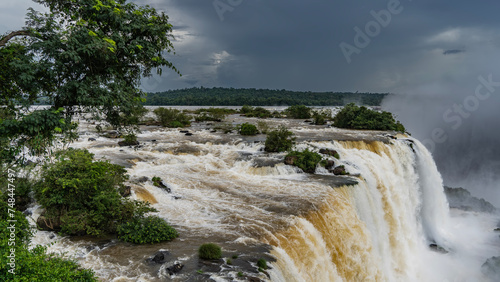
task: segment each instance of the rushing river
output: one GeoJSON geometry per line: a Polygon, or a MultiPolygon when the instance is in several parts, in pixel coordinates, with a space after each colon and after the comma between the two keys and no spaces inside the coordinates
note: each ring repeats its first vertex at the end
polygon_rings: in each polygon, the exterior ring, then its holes
{"type": "MultiPolygon", "coordinates": [[[[150,202],[158,211],[158,215],[165,219],[179,231],[180,237],[170,242],[143,246],[120,242],[109,238],[68,238],[42,231],[36,233],[34,244],[54,243],[48,249],[75,259],[84,267],[92,268],[103,281],[207,281],[245,280],[250,277],[275,281],[487,281],[480,268],[487,258],[500,254],[498,234],[493,232],[499,217],[488,214],[449,210],[439,174],[430,154],[419,141],[406,136],[390,136],[387,132],[343,130],[325,126],[311,126],[302,120],[268,119],[270,127],[283,123],[294,132],[297,138],[296,148],[317,151],[323,148],[336,150],[340,156],[335,165],[344,165],[350,176],[336,176],[319,167],[313,176],[283,163],[284,154],[270,154],[263,151],[265,135],[246,137],[233,133],[212,132],[210,123],[198,123],[189,128],[193,135],[188,137],[178,129],[169,129],[153,126],[142,127],[138,139],[140,148],[118,147],[118,140],[101,137],[89,123],[81,122],[79,139],[71,147],[86,148],[98,158],[104,158],[127,168],[133,198],[150,202]],[[222,246],[224,262],[211,264],[198,261],[197,248],[205,242],[214,242],[222,246]],[[159,250],[169,251],[165,264],[151,263],[150,258],[159,250]],[[265,258],[271,268],[264,273],[257,271],[256,260],[265,258]],[[181,263],[185,267],[178,274],[170,275],[166,269],[175,263],[181,263]],[[168,190],[155,187],[150,180],[155,176],[161,177],[168,190]],[[428,244],[435,244],[445,249],[448,253],[433,251],[428,244]]],[[[232,124],[258,120],[231,115],[227,120],[232,124]]],[[[34,219],[41,212],[34,207],[34,219]]]]}

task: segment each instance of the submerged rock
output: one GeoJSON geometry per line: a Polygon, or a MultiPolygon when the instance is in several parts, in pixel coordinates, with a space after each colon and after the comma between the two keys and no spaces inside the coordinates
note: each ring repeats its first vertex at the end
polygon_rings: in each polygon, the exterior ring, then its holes
{"type": "Polygon", "coordinates": [[[334,174],[337,175],[346,175],[347,173],[344,166],[343,165],[335,167],[333,170],[330,171],[334,174]]]}
{"type": "Polygon", "coordinates": [[[127,146],[135,146],[139,145],[139,142],[137,141],[133,141],[129,142],[125,141],[119,141],[118,144],[120,147],[127,146]]]}
{"type": "Polygon", "coordinates": [[[175,264],[167,268],[166,269],[166,270],[169,275],[173,275],[179,272],[183,269],[184,265],[183,265],[179,263],[175,263],[175,264]]]}
{"type": "Polygon", "coordinates": [[[334,167],[335,163],[333,160],[327,160],[325,167],[325,169],[329,170],[334,167]]]}
{"type": "Polygon", "coordinates": [[[88,138],[88,141],[96,141],[96,139],[94,138],[88,138]]]}
{"type": "Polygon", "coordinates": [[[166,251],[158,251],[151,260],[151,261],[156,263],[161,264],[165,263],[167,260],[167,258],[170,254],[170,252],[166,251]]]}

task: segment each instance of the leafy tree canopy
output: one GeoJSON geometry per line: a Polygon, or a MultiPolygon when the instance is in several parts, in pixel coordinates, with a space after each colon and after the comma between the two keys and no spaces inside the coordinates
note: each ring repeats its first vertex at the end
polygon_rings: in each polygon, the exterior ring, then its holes
{"type": "Polygon", "coordinates": [[[41,151],[49,147],[55,133],[66,133],[71,131],[71,117],[78,113],[90,112],[93,118],[106,121],[115,127],[128,126],[135,119],[129,119],[142,107],[143,93],[138,88],[141,77],[151,75],[154,70],[160,75],[164,66],[178,72],[176,68],[166,59],[165,54],[174,50],[172,43],[172,27],[166,14],[148,6],[141,6],[121,0],[33,0],[49,8],[49,12],[44,13],[29,9],[25,28],[6,34],[0,38],[0,141],[1,149],[11,156],[20,152],[10,146],[14,140],[21,141],[15,144],[17,148],[22,145],[31,145],[35,150],[41,151]],[[30,112],[27,108],[41,98],[47,100],[52,108],[30,112]],[[27,144],[32,139],[36,140],[35,144],[27,144]],[[37,115],[35,121],[30,116],[37,115]],[[31,129],[26,132],[23,128],[31,129]]]}
{"type": "Polygon", "coordinates": [[[376,130],[387,130],[398,131],[404,133],[407,131],[400,122],[395,120],[393,115],[389,112],[384,111],[380,112],[374,111],[362,106],[361,107],[357,106],[353,103],[349,103],[333,118],[333,126],[341,128],[357,129],[376,130]]]}

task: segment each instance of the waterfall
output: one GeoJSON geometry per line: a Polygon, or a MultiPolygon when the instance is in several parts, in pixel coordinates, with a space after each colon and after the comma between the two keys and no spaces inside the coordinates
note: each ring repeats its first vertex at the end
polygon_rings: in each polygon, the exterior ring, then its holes
{"type": "Polygon", "coordinates": [[[333,188],[320,207],[304,216],[295,218],[294,224],[285,231],[265,238],[274,247],[273,254],[279,258],[275,277],[282,277],[286,281],[428,281],[426,263],[420,260],[428,250],[428,243],[444,244],[447,240],[444,231],[449,211],[443,190],[441,178],[429,152],[416,139],[403,140],[399,139],[389,144],[378,142],[351,141],[330,143],[326,142],[313,145],[337,150],[340,155],[340,162],[352,173],[359,173],[359,184],[347,187],[333,188]],[[281,262],[289,262],[286,266],[281,262]]]}

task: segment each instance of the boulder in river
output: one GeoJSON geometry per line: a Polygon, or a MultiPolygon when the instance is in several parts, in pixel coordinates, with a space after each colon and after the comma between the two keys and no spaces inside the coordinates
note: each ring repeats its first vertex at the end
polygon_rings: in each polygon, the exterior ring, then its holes
{"type": "Polygon", "coordinates": [[[337,151],[335,150],[323,148],[324,149],[320,149],[319,152],[321,154],[323,154],[335,157],[336,158],[340,157],[339,156],[337,151]]]}
{"type": "Polygon", "coordinates": [[[343,165],[335,167],[333,170],[330,171],[334,173],[332,174],[339,175],[344,175],[349,174],[346,171],[344,166],[343,165]]]}
{"type": "Polygon", "coordinates": [[[170,254],[170,252],[166,251],[158,251],[151,260],[152,261],[156,263],[161,264],[165,263],[167,260],[167,258],[170,254]]]}
{"type": "Polygon", "coordinates": [[[288,156],[286,157],[285,158],[284,163],[287,165],[294,165],[298,158],[297,156],[288,156]]]}
{"type": "Polygon", "coordinates": [[[175,264],[167,268],[166,267],[166,272],[167,271],[169,275],[173,275],[181,271],[184,266],[185,265],[183,265],[179,263],[175,263],[175,264]]]}

